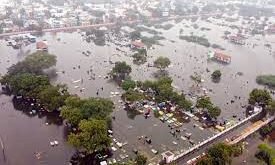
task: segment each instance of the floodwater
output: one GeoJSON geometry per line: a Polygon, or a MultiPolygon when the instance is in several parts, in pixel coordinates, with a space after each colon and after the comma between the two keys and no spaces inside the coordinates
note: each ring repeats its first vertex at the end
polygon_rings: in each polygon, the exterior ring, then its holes
{"type": "Polygon", "coordinates": [[[25,114],[21,111],[15,110],[11,101],[11,97],[0,95],[0,106],[1,104],[0,113],[1,118],[0,123],[0,133],[1,139],[3,143],[4,152],[1,145],[0,162],[1,165],[27,165],[31,164],[35,165],[42,164],[68,164],[71,156],[74,150],[68,146],[64,140],[64,136],[65,132],[64,127],[60,125],[53,124],[51,117],[46,117],[38,118],[38,116],[31,117],[25,114]],[[50,142],[55,140],[59,141],[59,145],[55,147],[50,147],[50,142]],[[35,155],[39,153],[40,153],[40,159],[35,155]],[[49,122],[49,125],[44,124],[49,122]]]}
{"type": "MultiPolygon", "coordinates": [[[[162,151],[168,150],[176,151],[188,149],[190,146],[189,142],[176,140],[169,132],[170,129],[163,123],[153,117],[146,119],[142,116],[137,116],[133,119],[129,118],[127,114],[119,103],[119,96],[110,97],[110,92],[122,92],[117,85],[109,80],[104,78],[113,66],[108,62],[125,61],[133,66],[131,76],[133,80],[139,80],[154,79],[153,73],[158,69],[147,67],[148,63],[152,63],[159,56],[168,56],[171,60],[172,64],[167,70],[174,81],[173,84],[178,91],[189,92],[191,87],[195,84],[189,77],[195,72],[199,73],[205,81],[200,86],[214,91],[208,93],[215,104],[222,108],[221,118],[231,119],[233,115],[238,115],[238,118],[244,118],[244,110],[240,107],[246,104],[249,92],[255,87],[259,87],[255,81],[256,76],[260,74],[275,74],[275,58],[263,44],[275,42],[275,36],[258,36],[250,37],[247,41],[248,45],[242,46],[232,44],[221,38],[225,30],[236,32],[236,30],[211,24],[200,20],[196,23],[201,27],[207,27],[212,29],[209,31],[201,31],[188,26],[194,24],[190,21],[184,20],[169,30],[161,30],[166,40],[159,41],[163,46],[153,46],[156,48],[148,50],[148,58],[146,64],[139,66],[133,64],[131,56],[133,53],[127,48],[119,48],[127,52],[126,54],[122,53],[116,49],[114,44],[110,43],[110,46],[97,46],[92,43],[86,43],[78,32],[68,33],[58,33],[54,34],[48,33],[37,40],[47,40],[49,47],[49,52],[57,56],[57,63],[56,67],[57,77],[54,78],[53,83],[63,83],[67,84],[71,93],[76,94],[82,97],[97,97],[96,92],[99,91],[99,97],[111,98],[116,103],[116,108],[113,114],[116,118],[113,124],[115,137],[121,142],[129,142],[125,149],[129,150],[140,147],[149,150],[153,148],[162,151]],[[183,33],[187,35],[191,32],[197,35],[204,35],[212,43],[216,43],[225,48],[224,53],[232,56],[232,62],[228,66],[213,62],[207,62],[207,58],[206,54],[209,50],[208,48],[184,41],[179,39],[179,31],[182,27],[183,33]],[[213,83],[210,78],[211,72],[219,68],[222,73],[222,80],[218,83],[213,83]],[[143,135],[152,138],[152,145],[142,145],[142,141],[137,140],[137,137],[143,135]],[[87,56],[81,53],[84,51],[90,51],[91,55],[87,56]],[[80,79],[84,80],[77,83],[72,82],[80,79]],[[242,76],[237,75],[238,72],[243,72],[242,76]],[[258,44],[254,49],[251,44],[258,44]],[[175,140],[179,145],[172,144],[175,140]],[[211,71],[206,73],[207,68],[211,71]],[[229,102],[235,100],[233,104],[229,102]]],[[[42,160],[50,164],[66,164],[72,152],[71,148],[65,144],[65,140],[64,127],[60,125],[45,125],[46,118],[29,117],[21,112],[14,109],[10,101],[10,97],[2,95],[0,99],[1,104],[0,119],[0,134],[5,145],[5,153],[8,164],[15,165],[21,165],[39,163],[34,154],[36,152],[44,152],[42,160]],[[59,141],[60,145],[56,147],[50,147],[49,142],[56,139],[59,141]]],[[[5,74],[7,68],[25,57],[31,52],[35,52],[35,44],[32,44],[20,50],[14,50],[10,47],[7,48],[5,40],[0,40],[0,74],[5,74]]],[[[194,135],[193,140],[197,143],[215,133],[211,130],[200,130],[197,128],[193,128],[194,121],[182,126],[194,135]]]]}

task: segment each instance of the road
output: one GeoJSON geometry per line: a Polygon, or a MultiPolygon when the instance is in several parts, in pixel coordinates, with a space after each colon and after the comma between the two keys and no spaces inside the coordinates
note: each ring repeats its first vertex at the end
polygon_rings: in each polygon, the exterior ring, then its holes
{"type": "Polygon", "coordinates": [[[262,127],[267,124],[273,121],[274,121],[275,117],[274,116],[269,118],[264,121],[260,120],[254,123],[252,123],[249,121],[240,126],[237,127],[219,137],[200,148],[195,150],[192,152],[180,158],[176,161],[176,164],[181,164],[179,165],[187,164],[187,160],[188,161],[201,155],[206,152],[206,151],[210,146],[219,142],[225,142],[229,140],[234,139],[234,140],[228,142],[228,144],[234,144],[238,143],[257,131],[262,127]],[[239,137],[235,138],[237,134],[238,136],[239,137]]]}
{"type": "Polygon", "coordinates": [[[206,152],[206,150],[214,144],[221,142],[223,142],[227,140],[225,139],[230,139],[240,133],[246,128],[250,125],[251,125],[251,122],[248,122],[243,125],[231,131],[230,131],[223,135],[217,138],[213,141],[210,142],[206,145],[205,145],[198,149],[180,158],[176,161],[174,162],[178,165],[186,165],[188,161],[196,157],[201,155],[201,154],[206,152]]]}
{"type": "MultiPolygon", "coordinates": [[[[114,22],[112,23],[108,23],[96,24],[84,26],[77,26],[67,27],[57,28],[43,29],[42,32],[54,32],[69,31],[73,30],[82,29],[96,28],[106,26],[113,26],[117,24],[114,22]]],[[[178,16],[174,16],[162,18],[153,18],[148,21],[159,21],[164,19],[168,20],[184,18],[189,18],[205,16],[216,16],[224,13],[213,13],[211,14],[202,14],[192,15],[178,16]]],[[[8,33],[4,33],[0,34],[0,37],[5,37],[13,35],[23,34],[34,33],[39,32],[37,31],[34,30],[30,31],[21,31],[8,33]]],[[[123,23],[125,24],[130,24],[142,22],[142,20],[135,20],[133,21],[127,21],[123,23]]]]}

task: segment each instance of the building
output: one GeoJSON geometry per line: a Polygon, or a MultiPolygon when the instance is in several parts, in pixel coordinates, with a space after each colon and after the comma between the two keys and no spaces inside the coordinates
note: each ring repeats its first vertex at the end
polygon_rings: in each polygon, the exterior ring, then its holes
{"type": "Polygon", "coordinates": [[[145,49],[146,48],[144,44],[145,43],[140,42],[142,41],[135,40],[137,41],[132,41],[131,44],[131,48],[134,49],[145,49]]]}
{"type": "Polygon", "coordinates": [[[275,33],[275,25],[271,25],[273,26],[269,26],[267,30],[268,33],[275,33]]]}
{"type": "Polygon", "coordinates": [[[39,41],[41,42],[37,42],[36,45],[36,49],[39,51],[48,51],[48,44],[44,41],[39,41]]]}
{"type": "Polygon", "coordinates": [[[219,52],[210,51],[207,53],[208,59],[213,59],[219,62],[226,63],[228,64],[231,63],[231,56],[227,55],[224,54],[219,52]]]}
{"type": "Polygon", "coordinates": [[[245,44],[244,38],[239,36],[229,36],[229,41],[236,44],[243,45],[245,44]]]}
{"type": "Polygon", "coordinates": [[[170,163],[174,160],[174,156],[175,156],[171,151],[167,151],[161,154],[162,155],[162,159],[166,162],[164,163],[170,163]]]}
{"type": "Polygon", "coordinates": [[[226,63],[228,64],[231,63],[231,56],[223,54],[224,53],[215,52],[214,55],[214,59],[219,62],[226,63]]]}

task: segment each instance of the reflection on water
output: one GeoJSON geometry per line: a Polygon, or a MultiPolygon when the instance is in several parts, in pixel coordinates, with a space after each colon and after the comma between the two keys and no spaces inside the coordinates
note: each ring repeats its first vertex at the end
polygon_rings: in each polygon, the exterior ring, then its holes
{"type": "MultiPolygon", "coordinates": [[[[0,154],[0,164],[14,165],[45,164],[65,164],[69,162],[70,157],[73,153],[73,149],[68,146],[65,141],[66,133],[67,135],[66,129],[62,125],[57,119],[56,116],[46,116],[45,114],[37,115],[30,115],[25,111],[17,110],[13,107],[12,98],[4,95],[0,95],[0,106],[1,104],[0,113],[1,118],[0,123],[0,134],[2,138],[5,149],[6,162],[4,158],[3,154],[0,154]],[[56,139],[59,143],[59,145],[55,147],[50,147],[50,141],[52,141],[56,139]],[[41,153],[41,157],[39,160],[36,156],[37,153],[41,153]]],[[[15,105],[16,109],[19,107],[15,105]]]]}

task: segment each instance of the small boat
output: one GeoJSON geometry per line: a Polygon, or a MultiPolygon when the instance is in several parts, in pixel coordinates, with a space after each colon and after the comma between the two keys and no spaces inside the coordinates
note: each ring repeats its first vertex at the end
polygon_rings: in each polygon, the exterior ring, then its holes
{"type": "Polygon", "coordinates": [[[54,142],[50,142],[50,145],[53,146],[56,144],[54,142]]]}
{"type": "Polygon", "coordinates": [[[58,141],[54,141],[54,144],[57,145],[59,144],[58,141]]]}

